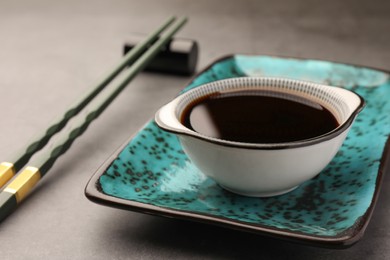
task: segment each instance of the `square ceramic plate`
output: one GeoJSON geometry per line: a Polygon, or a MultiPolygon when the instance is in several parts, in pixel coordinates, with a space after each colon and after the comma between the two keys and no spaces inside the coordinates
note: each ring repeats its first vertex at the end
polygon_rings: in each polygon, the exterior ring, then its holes
{"type": "Polygon", "coordinates": [[[143,128],[108,159],[104,164],[92,177],[86,188],[86,195],[91,201],[114,207],[156,215],[173,217],[209,223],[299,242],[328,247],[343,247],[350,246],[361,238],[372,214],[378,195],[384,172],[388,170],[390,146],[387,141],[390,133],[390,82],[388,73],[374,69],[316,60],[305,60],[264,56],[234,55],[218,60],[196,76],[183,91],[191,89],[208,82],[231,77],[259,76],[292,78],[345,87],[358,93],[367,101],[367,106],[359,116],[340,150],[326,169],[313,179],[306,182],[293,191],[281,196],[266,198],[252,198],[236,195],[224,190],[194,167],[183,151],[175,135],[165,132],[157,127],[153,120],[147,123],[143,128]]]}

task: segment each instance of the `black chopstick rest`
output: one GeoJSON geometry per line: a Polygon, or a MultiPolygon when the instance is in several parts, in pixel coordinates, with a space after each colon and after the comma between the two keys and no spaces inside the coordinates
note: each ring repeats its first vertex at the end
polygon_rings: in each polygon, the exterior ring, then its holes
{"type": "MultiPolygon", "coordinates": [[[[195,40],[179,38],[174,38],[169,41],[165,48],[159,52],[155,58],[151,61],[145,69],[147,71],[165,73],[189,76],[195,74],[198,58],[198,51],[199,49],[198,44],[195,40]]],[[[137,35],[132,35],[126,39],[124,47],[124,54],[131,50],[144,37],[137,35]]]]}

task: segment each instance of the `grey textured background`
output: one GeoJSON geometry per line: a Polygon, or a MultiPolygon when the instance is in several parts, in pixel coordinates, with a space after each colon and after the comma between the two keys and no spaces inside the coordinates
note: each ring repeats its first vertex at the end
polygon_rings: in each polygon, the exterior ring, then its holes
{"type": "MultiPolygon", "coordinates": [[[[0,98],[1,102],[0,155],[2,160],[17,150],[83,93],[119,60],[126,35],[150,32],[170,15],[187,15],[190,20],[179,36],[196,39],[201,46],[199,70],[222,55],[234,53],[254,53],[324,59],[376,67],[390,70],[390,1],[313,1],[305,0],[281,1],[195,0],[191,1],[167,0],[56,1],[42,0],[0,0],[0,98]]],[[[96,205],[85,198],[84,188],[88,180],[104,160],[124,141],[145,123],[161,105],[167,102],[188,82],[190,78],[144,73],[133,81],[107,110],[54,166],[47,176],[13,215],[0,224],[0,259],[7,259],[390,259],[390,176],[386,176],[379,202],[363,239],[353,247],[345,250],[332,250],[303,246],[250,234],[202,224],[150,216],[96,205]]]]}

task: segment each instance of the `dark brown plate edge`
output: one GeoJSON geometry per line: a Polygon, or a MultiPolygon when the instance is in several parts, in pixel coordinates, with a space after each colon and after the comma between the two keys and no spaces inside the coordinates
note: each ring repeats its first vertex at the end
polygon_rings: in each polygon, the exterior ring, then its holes
{"type": "MultiPolygon", "coordinates": [[[[215,225],[237,230],[260,234],[264,236],[307,245],[327,248],[340,249],[348,248],[355,244],[362,238],[371,218],[378,199],[381,188],[383,182],[384,174],[390,170],[389,164],[390,160],[390,137],[387,138],[381,158],[376,181],[376,185],[372,200],[370,205],[364,214],[353,225],[340,235],[329,237],[313,235],[309,235],[299,232],[287,231],[280,229],[242,222],[221,217],[199,213],[194,213],[182,210],[176,210],[119,198],[112,196],[103,193],[99,183],[99,178],[110,166],[122,151],[128,144],[144,127],[140,127],[142,128],[129,138],[101,165],[88,182],[85,189],[85,195],[91,201],[106,206],[143,213],[155,216],[160,216],[172,218],[177,218],[215,225]]],[[[262,56],[274,57],[287,59],[310,60],[326,61],[336,63],[375,70],[390,74],[390,72],[382,69],[327,60],[322,60],[307,58],[300,58],[261,54],[231,54],[219,58],[212,62],[202,70],[192,77],[187,86],[193,82],[196,78],[217,63],[232,58],[237,55],[262,56]]]]}

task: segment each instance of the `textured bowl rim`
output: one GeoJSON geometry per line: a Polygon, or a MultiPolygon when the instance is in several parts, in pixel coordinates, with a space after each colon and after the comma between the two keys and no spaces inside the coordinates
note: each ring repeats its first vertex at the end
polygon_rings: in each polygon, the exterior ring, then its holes
{"type": "MultiPolygon", "coordinates": [[[[359,99],[359,103],[355,109],[350,114],[338,127],[324,134],[307,139],[288,142],[274,143],[250,143],[225,140],[204,135],[194,131],[186,127],[180,123],[180,127],[176,128],[166,124],[161,118],[161,112],[164,108],[172,103],[179,103],[184,98],[193,92],[197,91],[200,87],[205,88],[212,85],[221,84],[239,79],[245,78],[268,79],[274,79],[276,78],[250,77],[240,77],[238,78],[232,78],[220,80],[201,85],[181,94],[166,105],[159,109],[155,115],[155,121],[159,127],[174,134],[188,136],[208,142],[223,146],[241,148],[263,150],[273,150],[295,148],[309,146],[333,139],[349,129],[357,115],[361,112],[365,105],[365,100],[358,94],[350,90],[339,87],[325,85],[306,81],[278,78],[276,79],[284,80],[298,84],[300,83],[309,84],[314,87],[329,87],[338,89],[342,89],[354,95],[359,99]]],[[[210,92],[209,94],[214,92],[210,92]]]]}

